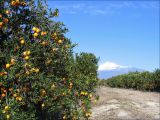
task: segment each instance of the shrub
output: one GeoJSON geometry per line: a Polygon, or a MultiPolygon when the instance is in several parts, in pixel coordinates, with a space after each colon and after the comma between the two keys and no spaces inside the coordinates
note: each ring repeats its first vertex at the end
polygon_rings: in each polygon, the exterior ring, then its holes
{"type": "Polygon", "coordinates": [[[128,88],[132,88],[137,90],[141,90],[145,91],[143,90],[152,91],[159,91],[160,89],[160,70],[158,69],[153,72],[133,72],[126,74],[120,75],[110,78],[106,80],[102,80],[98,83],[101,85],[109,86],[111,87],[128,88]]]}

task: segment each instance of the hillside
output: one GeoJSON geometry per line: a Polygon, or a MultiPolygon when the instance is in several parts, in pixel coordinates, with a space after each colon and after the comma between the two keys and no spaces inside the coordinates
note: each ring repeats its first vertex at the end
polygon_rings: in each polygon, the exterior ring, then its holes
{"type": "Polygon", "coordinates": [[[97,89],[97,93],[99,94],[100,98],[96,105],[93,106],[92,112],[93,114],[91,120],[114,120],[123,119],[142,120],[160,119],[160,102],[159,104],[160,98],[160,94],[155,92],[144,92],[127,89],[122,89],[106,87],[101,87],[97,89]]]}
{"type": "Polygon", "coordinates": [[[126,74],[130,72],[136,72],[136,71],[140,72],[145,71],[145,70],[137,68],[131,67],[127,67],[129,68],[119,68],[111,70],[106,70],[98,71],[98,78],[101,79],[105,79],[113,77],[119,75],[126,74]]]}

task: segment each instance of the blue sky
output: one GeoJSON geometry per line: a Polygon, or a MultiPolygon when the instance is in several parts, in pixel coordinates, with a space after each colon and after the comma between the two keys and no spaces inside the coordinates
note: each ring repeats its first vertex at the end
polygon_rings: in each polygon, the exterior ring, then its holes
{"type": "Polygon", "coordinates": [[[131,2],[123,1],[64,1],[48,1],[49,5],[52,9],[58,8],[60,12],[60,16],[54,20],[64,22],[69,31],[66,36],[71,39],[74,43],[78,43],[78,46],[73,50],[76,52],[89,52],[93,53],[100,58],[99,64],[102,65],[107,62],[118,66],[130,66],[140,68],[151,71],[159,67],[159,9],[158,2],[154,1],[147,2],[143,1],[129,1],[131,2]]]}

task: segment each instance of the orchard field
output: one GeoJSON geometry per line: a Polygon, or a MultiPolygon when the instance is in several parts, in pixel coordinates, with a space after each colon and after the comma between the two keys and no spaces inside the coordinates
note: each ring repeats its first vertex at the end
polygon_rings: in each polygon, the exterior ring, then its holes
{"type": "Polygon", "coordinates": [[[145,72],[131,72],[127,74],[124,74],[116,76],[113,77],[105,80],[101,80],[100,79],[99,84],[103,86],[107,86],[119,88],[133,89],[137,90],[146,91],[155,91],[160,92],[160,69],[158,69],[153,72],[143,71],[145,72]]]}

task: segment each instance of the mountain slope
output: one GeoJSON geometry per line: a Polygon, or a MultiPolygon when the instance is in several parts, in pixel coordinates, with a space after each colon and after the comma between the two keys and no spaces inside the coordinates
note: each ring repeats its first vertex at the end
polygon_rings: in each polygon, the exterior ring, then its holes
{"type": "Polygon", "coordinates": [[[127,67],[129,68],[119,68],[111,70],[106,70],[98,71],[98,78],[103,79],[111,78],[111,77],[123,74],[126,74],[130,72],[136,72],[136,71],[140,72],[144,71],[144,70],[137,68],[131,67],[127,67]]]}

